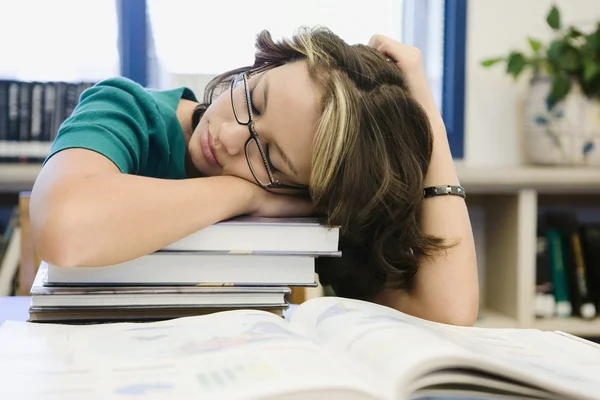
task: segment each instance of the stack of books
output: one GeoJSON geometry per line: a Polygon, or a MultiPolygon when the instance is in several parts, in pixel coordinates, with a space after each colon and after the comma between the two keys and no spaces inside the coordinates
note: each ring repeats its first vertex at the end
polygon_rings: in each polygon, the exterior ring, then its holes
{"type": "Polygon", "coordinates": [[[289,305],[288,298],[292,287],[315,287],[315,258],[320,257],[338,257],[342,255],[338,249],[339,227],[326,227],[318,218],[271,218],[239,217],[206,227],[158,251],[127,262],[109,266],[65,268],[44,262],[40,266],[30,292],[32,298],[29,313],[31,322],[105,322],[162,320],[236,309],[261,309],[281,315],[289,305]]]}

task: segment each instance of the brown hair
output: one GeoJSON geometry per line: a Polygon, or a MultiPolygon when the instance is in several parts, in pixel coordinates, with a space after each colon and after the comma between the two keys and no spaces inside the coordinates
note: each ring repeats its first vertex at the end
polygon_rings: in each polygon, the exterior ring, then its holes
{"type": "MultiPolygon", "coordinates": [[[[323,257],[316,260],[321,284],[331,286],[338,296],[369,299],[385,287],[409,290],[421,258],[430,257],[446,247],[441,239],[423,233],[419,224],[419,212],[423,194],[423,184],[432,150],[432,133],[426,113],[411,96],[401,71],[381,53],[365,45],[349,45],[326,28],[301,28],[292,38],[275,42],[267,31],[260,32],[256,42],[257,51],[254,65],[228,72],[217,77],[207,86],[204,103],[209,104],[216,89],[229,83],[231,76],[240,72],[267,69],[298,60],[306,60],[310,77],[322,87],[321,112],[313,146],[310,183],[311,197],[317,209],[326,215],[327,225],[341,227],[340,246],[342,257],[323,257]]],[[[194,127],[207,106],[201,104],[195,114],[194,127]]]]}

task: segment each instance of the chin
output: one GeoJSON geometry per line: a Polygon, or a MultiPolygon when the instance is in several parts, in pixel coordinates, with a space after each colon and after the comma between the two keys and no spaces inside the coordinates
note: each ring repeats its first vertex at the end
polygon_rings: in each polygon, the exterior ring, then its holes
{"type": "Polygon", "coordinates": [[[191,161],[195,168],[199,170],[201,173],[206,175],[206,162],[204,159],[199,145],[196,143],[197,141],[195,137],[193,137],[189,144],[188,149],[189,156],[191,161]]]}

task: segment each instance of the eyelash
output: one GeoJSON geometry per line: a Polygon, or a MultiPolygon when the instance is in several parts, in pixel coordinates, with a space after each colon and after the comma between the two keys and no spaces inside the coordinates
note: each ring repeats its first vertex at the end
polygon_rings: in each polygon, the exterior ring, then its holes
{"type": "MultiPolygon", "coordinates": [[[[259,110],[254,106],[254,102],[252,101],[251,100],[252,111],[256,116],[260,116],[261,114],[259,110]]],[[[249,95],[250,99],[253,99],[254,88],[250,88],[249,91],[249,95]]]]}
{"type": "MultiPolygon", "coordinates": [[[[280,171],[275,167],[271,161],[270,152],[270,147],[268,143],[267,143],[265,147],[265,154],[267,161],[268,164],[273,173],[280,173],[280,171]]],[[[260,111],[254,106],[254,102],[252,101],[251,101],[252,111],[254,115],[259,116],[261,115],[260,111]]],[[[251,100],[253,97],[254,89],[254,88],[250,88],[249,91],[249,96],[251,100]]],[[[247,103],[247,98],[246,101],[247,103]]]]}

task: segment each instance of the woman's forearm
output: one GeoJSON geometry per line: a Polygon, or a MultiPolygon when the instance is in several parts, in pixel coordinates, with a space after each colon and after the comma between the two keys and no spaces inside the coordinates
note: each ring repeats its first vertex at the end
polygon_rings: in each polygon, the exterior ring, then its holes
{"type": "MultiPolygon", "coordinates": [[[[421,262],[416,278],[414,291],[409,295],[413,298],[415,306],[421,309],[420,314],[428,315],[433,319],[463,325],[471,325],[475,322],[478,312],[479,294],[476,256],[473,235],[465,200],[458,196],[437,196],[423,200],[421,222],[424,233],[444,238],[449,243],[456,243],[456,245],[431,260],[425,259],[421,262]]],[[[433,121],[434,143],[430,166],[423,186],[452,185],[460,184],[451,154],[445,128],[440,119],[433,121]]]]}
{"type": "MultiPolygon", "coordinates": [[[[448,243],[456,243],[456,245],[432,259],[423,259],[420,264],[412,291],[407,292],[386,289],[378,295],[375,301],[421,318],[456,325],[474,325],[478,312],[479,294],[475,248],[470,222],[465,201],[459,196],[437,196],[422,200],[421,226],[424,233],[443,238],[448,243]]],[[[425,187],[441,185],[458,185],[459,183],[442,120],[432,118],[434,135],[434,147],[428,172],[424,183],[425,187]]]]}
{"type": "Polygon", "coordinates": [[[34,239],[37,251],[44,260],[67,267],[108,265],[135,258],[159,249],[197,230],[221,220],[245,213],[249,204],[251,191],[245,189],[240,179],[231,176],[177,180],[163,180],[116,173],[86,177],[47,191],[44,195],[32,196],[31,216],[34,239]]]}

